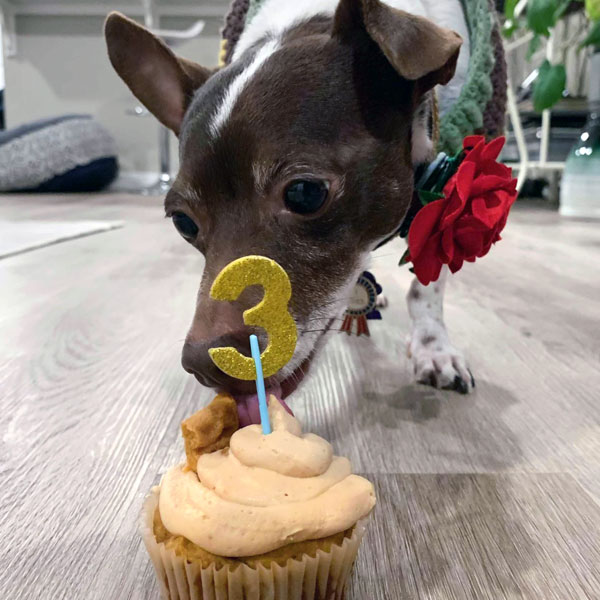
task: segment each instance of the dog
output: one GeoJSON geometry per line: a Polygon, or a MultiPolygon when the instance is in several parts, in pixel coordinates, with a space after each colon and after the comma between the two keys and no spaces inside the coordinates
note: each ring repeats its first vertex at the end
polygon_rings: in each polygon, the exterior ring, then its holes
{"type": "MultiPolygon", "coordinates": [[[[209,296],[210,286],[223,267],[242,255],[264,255],[277,261],[288,272],[294,292],[289,307],[300,334],[292,360],[279,372],[266,380],[266,388],[282,398],[290,394],[303,378],[332,325],[344,311],[352,289],[372,250],[400,227],[410,205],[415,167],[432,156],[427,110],[433,88],[453,82],[463,39],[454,31],[406,9],[425,0],[391,0],[389,5],[376,0],[267,0],[237,42],[232,62],[222,69],[209,69],[177,56],[147,30],[117,12],[109,14],[104,28],[111,65],[141,102],[180,138],[180,170],[165,200],[165,210],[181,236],[206,257],[192,324],[182,351],[182,367],[204,385],[230,393],[241,403],[254,391],[254,383],[234,379],[215,367],[207,350],[228,345],[249,356],[249,333],[256,333],[265,347],[266,332],[244,325],[242,313],[262,299],[261,289],[247,288],[236,302],[217,302],[209,296]]],[[[436,282],[424,287],[415,279],[407,296],[412,325],[408,348],[417,382],[468,393],[475,384],[462,353],[451,344],[443,321],[442,308],[446,273],[436,282]]],[[[459,0],[429,1],[430,8],[443,4],[462,13],[459,0]]]]}

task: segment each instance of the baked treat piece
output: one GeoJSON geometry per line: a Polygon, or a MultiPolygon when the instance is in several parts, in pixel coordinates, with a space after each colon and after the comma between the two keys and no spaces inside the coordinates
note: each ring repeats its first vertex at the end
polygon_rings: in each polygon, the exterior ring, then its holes
{"type": "Polygon", "coordinates": [[[208,406],[198,411],[181,423],[187,462],[187,466],[195,471],[198,457],[202,454],[209,453],[228,447],[231,436],[239,428],[238,413],[235,400],[231,396],[224,394],[218,394],[208,406]]]}
{"type": "Polygon", "coordinates": [[[188,462],[170,469],[146,501],[142,517],[142,535],[154,563],[164,598],[276,599],[297,598],[330,599],[341,598],[364,532],[366,519],[375,504],[374,487],[365,479],[353,474],[348,459],[334,455],[329,443],[314,434],[303,434],[297,420],[286,411],[274,396],[270,397],[269,410],[273,432],[264,436],[259,424],[236,430],[237,411],[234,400],[220,395],[209,406],[186,420],[182,426],[188,462]]]}

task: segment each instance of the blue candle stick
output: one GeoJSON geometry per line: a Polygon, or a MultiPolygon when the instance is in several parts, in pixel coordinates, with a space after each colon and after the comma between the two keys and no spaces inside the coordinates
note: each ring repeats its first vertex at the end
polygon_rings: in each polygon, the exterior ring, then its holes
{"type": "Polygon", "coordinates": [[[257,394],[258,395],[259,407],[261,422],[263,434],[267,435],[271,433],[271,426],[269,416],[265,389],[262,365],[259,345],[258,340],[256,335],[250,335],[250,343],[252,356],[255,362],[257,394]]]}

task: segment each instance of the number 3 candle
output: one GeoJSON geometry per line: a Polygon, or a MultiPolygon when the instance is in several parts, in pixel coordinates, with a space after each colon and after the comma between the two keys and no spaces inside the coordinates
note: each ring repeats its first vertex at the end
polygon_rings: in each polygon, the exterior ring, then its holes
{"type": "MultiPolygon", "coordinates": [[[[264,352],[260,355],[264,377],[272,376],[287,363],[293,355],[297,339],[297,331],[295,323],[287,308],[291,295],[291,285],[288,275],[280,265],[271,259],[261,256],[245,256],[230,263],[221,271],[214,281],[210,291],[211,298],[223,301],[235,301],[248,286],[261,285],[264,290],[264,296],[260,303],[244,312],[243,317],[245,325],[261,327],[268,333],[268,344],[264,352]]],[[[221,370],[233,377],[245,380],[253,380],[257,378],[254,358],[244,356],[232,347],[220,347],[209,350],[210,357],[221,370]]]]}

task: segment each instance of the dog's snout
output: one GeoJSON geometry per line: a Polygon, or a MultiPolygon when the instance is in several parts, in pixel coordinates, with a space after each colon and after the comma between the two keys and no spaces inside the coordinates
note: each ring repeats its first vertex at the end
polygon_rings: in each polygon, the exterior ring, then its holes
{"type": "Polygon", "coordinates": [[[241,392],[251,391],[251,386],[246,382],[230,377],[216,366],[210,357],[209,352],[210,348],[225,347],[233,347],[243,355],[250,356],[249,333],[241,332],[230,333],[211,340],[193,341],[187,339],[182,352],[182,365],[185,371],[195,376],[203,385],[221,390],[235,390],[241,392]]]}

